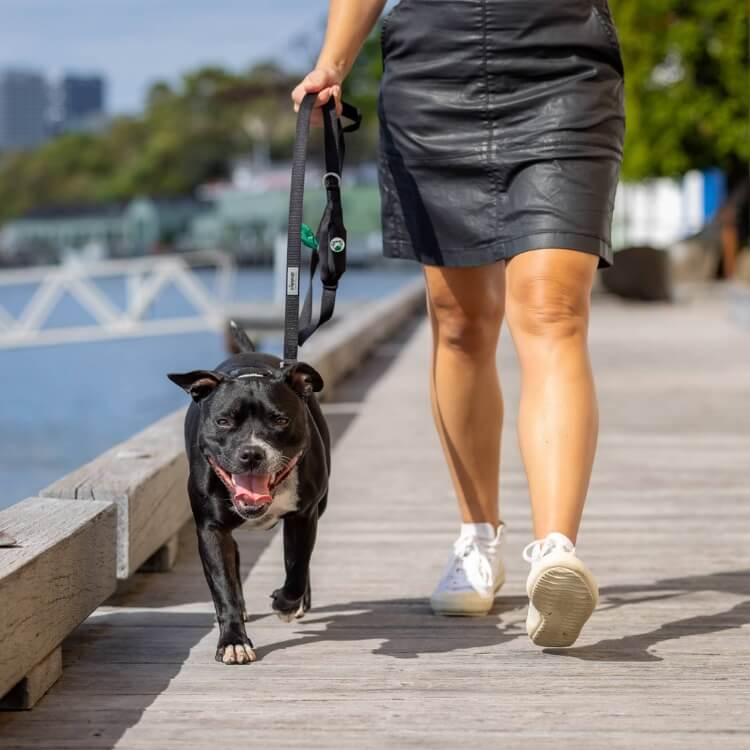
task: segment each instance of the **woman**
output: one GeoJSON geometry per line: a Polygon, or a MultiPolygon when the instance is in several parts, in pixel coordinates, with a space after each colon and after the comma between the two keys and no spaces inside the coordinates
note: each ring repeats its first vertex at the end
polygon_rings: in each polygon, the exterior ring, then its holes
{"type": "MultiPolygon", "coordinates": [[[[430,601],[436,614],[486,615],[504,579],[502,552],[504,526],[498,515],[498,478],[503,404],[495,357],[502,319],[506,319],[520,360],[522,383],[518,436],[529,485],[535,538],[523,552],[529,564],[527,632],[538,646],[568,646],[574,642],[599,600],[595,578],[574,551],[594,457],[598,428],[598,410],[587,345],[590,292],[596,269],[611,265],[610,225],[624,137],[623,72],[617,37],[605,0],[402,0],[384,17],[381,39],[384,68],[378,103],[380,133],[378,157],[384,256],[412,259],[422,264],[433,339],[430,386],[433,415],[458,500],[462,520],[460,534],[430,601]]],[[[292,92],[296,111],[305,92],[319,92],[319,104],[334,96],[340,113],[341,85],[384,6],[383,0],[331,0],[325,41],[315,67],[292,92]]]]}

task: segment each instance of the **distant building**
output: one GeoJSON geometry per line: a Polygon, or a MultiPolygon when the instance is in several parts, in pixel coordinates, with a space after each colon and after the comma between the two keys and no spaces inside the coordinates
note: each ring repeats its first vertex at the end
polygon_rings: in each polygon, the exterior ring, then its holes
{"type": "Polygon", "coordinates": [[[10,150],[32,148],[42,143],[47,135],[46,115],[47,107],[47,87],[43,75],[33,71],[7,69],[0,71],[0,150],[10,150]]]}
{"type": "Polygon", "coordinates": [[[67,75],[62,78],[61,87],[63,94],[63,105],[64,119],[69,122],[82,119],[91,115],[96,115],[104,112],[105,81],[102,76],[87,76],[67,75]]]}
{"type": "Polygon", "coordinates": [[[49,123],[51,135],[74,130],[87,130],[94,129],[104,120],[106,87],[105,80],[101,75],[87,75],[67,74],[49,84],[49,123]]]}

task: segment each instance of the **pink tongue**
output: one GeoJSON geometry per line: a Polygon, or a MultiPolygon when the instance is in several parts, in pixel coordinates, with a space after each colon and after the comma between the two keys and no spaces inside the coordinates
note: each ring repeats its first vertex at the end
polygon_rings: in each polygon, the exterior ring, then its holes
{"type": "Polygon", "coordinates": [[[236,474],[232,474],[232,480],[235,486],[235,498],[246,503],[255,504],[267,504],[272,502],[272,498],[269,485],[271,478],[271,474],[260,475],[246,474],[240,475],[236,474]]]}

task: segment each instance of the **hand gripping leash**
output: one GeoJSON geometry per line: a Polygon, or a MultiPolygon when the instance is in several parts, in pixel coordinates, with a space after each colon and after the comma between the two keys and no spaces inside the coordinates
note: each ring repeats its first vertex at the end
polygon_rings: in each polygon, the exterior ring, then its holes
{"type": "Polygon", "coordinates": [[[299,305],[299,282],[303,225],[302,223],[305,167],[311,114],[318,93],[309,93],[304,96],[299,108],[293,155],[288,228],[283,362],[294,362],[297,358],[297,351],[317,328],[330,319],[334,309],[338,281],[346,268],[346,230],[344,226],[341,199],[341,174],[345,149],[343,133],[359,129],[362,115],[357,108],[342,101],[342,114],[353,123],[343,128],[336,113],[333,96],[321,108],[324,126],[325,170],[323,181],[326,192],[326,207],[314,239],[310,237],[309,227],[305,242],[311,249],[309,287],[300,314],[299,305]],[[312,324],[313,280],[319,262],[323,290],[318,321],[312,324]]]}

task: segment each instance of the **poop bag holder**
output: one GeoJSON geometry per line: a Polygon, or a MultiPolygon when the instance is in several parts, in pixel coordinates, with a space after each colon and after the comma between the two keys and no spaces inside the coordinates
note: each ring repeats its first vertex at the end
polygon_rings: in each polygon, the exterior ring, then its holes
{"type": "Polygon", "coordinates": [[[338,282],[346,267],[346,236],[341,199],[341,174],[345,149],[343,133],[358,129],[361,122],[360,110],[342,101],[342,115],[353,123],[343,128],[337,115],[333,96],[322,107],[325,153],[325,171],[323,182],[326,192],[326,207],[315,235],[302,223],[305,168],[311,116],[317,93],[307,93],[299,107],[293,155],[288,228],[283,361],[292,362],[297,359],[297,347],[302,346],[314,331],[329,319],[333,313],[338,282]],[[309,278],[309,286],[301,311],[299,307],[299,281],[301,262],[301,249],[303,242],[311,251],[309,278]],[[318,320],[312,323],[313,289],[314,275],[319,264],[322,295],[318,320]]]}

